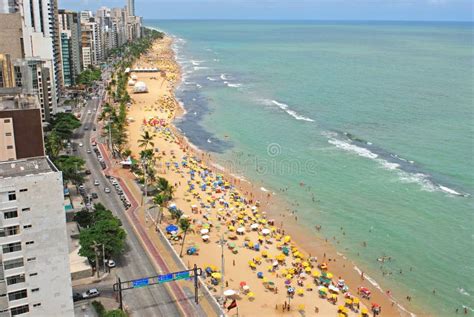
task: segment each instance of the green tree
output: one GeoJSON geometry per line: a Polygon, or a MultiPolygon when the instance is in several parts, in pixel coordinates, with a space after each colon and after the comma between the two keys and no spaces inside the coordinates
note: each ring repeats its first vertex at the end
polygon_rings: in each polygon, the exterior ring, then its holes
{"type": "Polygon", "coordinates": [[[150,134],[149,131],[145,131],[145,132],[138,141],[138,143],[139,147],[143,147],[146,150],[150,144],[152,148],[154,146],[153,139],[153,135],[150,134]]]}
{"type": "Polygon", "coordinates": [[[53,130],[46,136],[45,145],[46,151],[47,153],[53,161],[58,157],[61,151],[64,147],[64,143],[62,139],[59,135],[55,130],[53,130]]]}
{"type": "Polygon", "coordinates": [[[84,181],[84,177],[83,173],[85,164],[85,162],[81,157],[62,155],[57,158],[54,162],[58,169],[62,171],[64,181],[69,181],[77,185],[84,181]]]}
{"type": "Polygon", "coordinates": [[[82,210],[76,213],[74,217],[74,221],[76,221],[82,228],[86,228],[88,227],[93,223],[94,219],[93,213],[88,211],[87,209],[82,209],[82,210]]]}
{"type": "Polygon", "coordinates": [[[185,217],[183,217],[179,219],[179,225],[180,229],[184,232],[184,236],[183,237],[181,246],[180,257],[182,257],[183,250],[187,232],[189,229],[191,225],[189,218],[185,217]]]}
{"type": "Polygon", "coordinates": [[[91,260],[95,259],[95,252],[94,245],[104,245],[105,253],[106,258],[121,254],[125,248],[125,243],[126,233],[121,226],[119,219],[115,218],[113,219],[105,219],[97,221],[90,227],[81,231],[79,238],[80,247],[79,254],[91,260]]]}
{"type": "Polygon", "coordinates": [[[76,118],[73,114],[69,113],[58,113],[54,119],[50,123],[49,129],[53,132],[56,132],[60,139],[64,140],[68,140],[72,137],[74,130],[81,126],[80,120],[76,118]]]}

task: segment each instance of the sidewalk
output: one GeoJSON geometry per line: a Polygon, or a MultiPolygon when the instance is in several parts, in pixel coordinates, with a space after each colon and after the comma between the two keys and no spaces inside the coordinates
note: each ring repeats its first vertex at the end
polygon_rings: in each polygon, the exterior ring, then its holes
{"type": "MultiPolygon", "coordinates": [[[[132,206],[125,213],[137,236],[153,261],[158,272],[168,272],[181,271],[187,269],[177,258],[173,249],[166,244],[155,229],[153,224],[146,224],[144,208],[140,204],[142,195],[138,186],[135,182],[134,177],[129,171],[118,167],[114,167],[108,152],[103,144],[99,143],[98,146],[103,157],[107,167],[104,171],[105,174],[115,177],[119,182],[125,194],[128,198],[132,206]]],[[[166,284],[170,293],[176,300],[178,306],[185,316],[196,316],[196,307],[191,303],[194,291],[194,285],[192,281],[181,281],[166,284]]],[[[199,315],[208,316],[217,315],[216,310],[216,302],[212,303],[207,296],[204,295],[204,291],[200,288],[199,295],[199,304],[197,307],[199,315]]],[[[201,288],[204,286],[200,283],[201,288]]]]}

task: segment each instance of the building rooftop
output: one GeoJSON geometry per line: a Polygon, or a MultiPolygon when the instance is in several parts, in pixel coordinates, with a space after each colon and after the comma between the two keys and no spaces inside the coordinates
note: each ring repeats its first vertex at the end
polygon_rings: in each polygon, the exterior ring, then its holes
{"type": "Polygon", "coordinates": [[[57,169],[47,157],[43,156],[12,161],[6,161],[0,162],[0,179],[4,178],[19,177],[30,175],[45,174],[43,173],[57,172],[57,169]]]}

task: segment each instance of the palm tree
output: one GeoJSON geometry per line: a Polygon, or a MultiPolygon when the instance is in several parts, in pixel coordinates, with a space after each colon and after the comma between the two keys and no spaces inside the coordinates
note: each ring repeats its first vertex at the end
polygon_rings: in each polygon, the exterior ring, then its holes
{"type": "Polygon", "coordinates": [[[163,212],[163,207],[166,207],[169,202],[173,199],[174,189],[165,178],[159,177],[157,187],[158,192],[153,198],[154,207],[155,206],[159,206],[159,213],[158,220],[160,224],[163,212]]]}
{"type": "Polygon", "coordinates": [[[186,236],[187,232],[189,229],[191,225],[189,218],[185,217],[184,217],[179,220],[179,226],[182,231],[184,231],[184,235],[182,241],[181,249],[180,253],[180,257],[182,257],[183,250],[186,236]]]}
{"type": "Polygon", "coordinates": [[[152,148],[154,146],[153,139],[153,135],[150,134],[149,131],[144,131],[146,132],[142,135],[140,140],[138,140],[139,146],[140,147],[144,147],[145,149],[145,151],[150,144],[152,148]]]}

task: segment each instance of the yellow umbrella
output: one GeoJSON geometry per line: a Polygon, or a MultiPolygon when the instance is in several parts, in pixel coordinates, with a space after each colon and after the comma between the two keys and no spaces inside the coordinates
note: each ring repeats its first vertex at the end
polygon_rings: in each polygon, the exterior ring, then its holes
{"type": "Polygon", "coordinates": [[[209,266],[213,272],[217,271],[218,269],[215,265],[211,265],[209,266]]]}
{"type": "Polygon", "coordinates": [[[263,283],[267,283],[268,281],[268,280],[265,276],[262,280],[263,283]]]}
{"type": "Polygon", "coordinates": [[[345,298],[345,303],[349,305],[352,305],[353,301],[349,298],[347,298],[346,300],[345,298]]]}
{"type": "Polygon", "coordinates": [[[295,272],[295,268],[290,268],[289,271],[290,274],[295,274],[296,270],[295,272]]]}
{"type": "Polygon", "coordinates": [[[288,270],[284,269],[282,269],[281,271],[280,269],[280,274],[283,275],[287,275],[288,274],[288,270]]]}
{"type": "Polygon", "coordinates": [[[252,292],[250,292],[246,295],[250,298],[254,298],[255,296],[256,295],[252,292]]]}
{"type": "Polygon", "coordinates": [[[319,271],[314,271],[313,273],[312,271],[312,276],[316,278],[320,277],[320,275],[321,275],[319,271]]]}
{"type": "Polygon", "coordinates": [[[299,310],[297,311],[304,311],[305,309],[305,305],[303,304],[299,304],[297,309],[299,310]]]}
{"type": "Polygon", "coordinates": [[[280,254],[276,256],[276,260],[279,261],[284,261],[285,259],[285,255],[284,254],[280,254]]]}
{"type": "Polygon", "coordinates": [[[333,274],[331,273],[327,273],[326,276],[328,279],[332,279],[333,278],[333,274]]]}
{"type": "Polygon", "coordinates": [[[306,261],[302,262],[302,264],[304,267],[308,267],[309,265],[310,264],[306,261]]]}
{"type": "Polygon", "coordinates": [[[273,270],[273,266],[269,265],[271,266],[267,266],[267,271],[271,272],[273,270]]]}
{"type": "Polygon", "coordinates": [[[287,243],[291,240],[291,237],[287,235],[287,236],[284,237],[283,240],[286,244],[287,243]]]}
{"type": "Polygon", "coordinates": [[[286,279],[292,279],[293,275],[291,274],[287,274],[286,277],[286,279]]]}
{"type": "Polygon", "coordinates": [[[304,289],[300,288],[298,290],[297,288],[296,294],[299,295],[303,295],[304,293],[304,289]]]}
{"type": "Polygon", "coordinates": [[[264,249],[261,253],[263,257],[267,257],[268,256],[268,252],[265,250],[264,249]]]}
{"type": "Polygon", "coordinates": [[[310,273],[311,272],[311,268],[310,267],[306,267],[305,270],[305,272],[310,273]]]}
{"type": "Polygon", "coordinates": [[[296,258],[295,261],[295,263],[298,263],[296,264],[301,263],[301,259],[300,258],[296,258]]]}
{"type": "Polygon", "coordinates": [[[359,304],[360,301],[359,298],[355,297],[353,299],[353,304],[359,304]]]}
{"type": "Polygon", "coordinates": [[[361,313],[364,314],[368,314],[368,309],[364,307],[364,308],[361,309],[361,313]]]}
{"type": "Polygon", "coordinates": [[[235,231],[235,227],[234,226],[230,226],[227,228],[231,231],[235,231]]]}
{"type": "Polygon", "coordinates": [[[212,277],[216,279],[221,279],[222,277],[221,273],[217,272],[215,272],[211,274],[212,277]]]}

